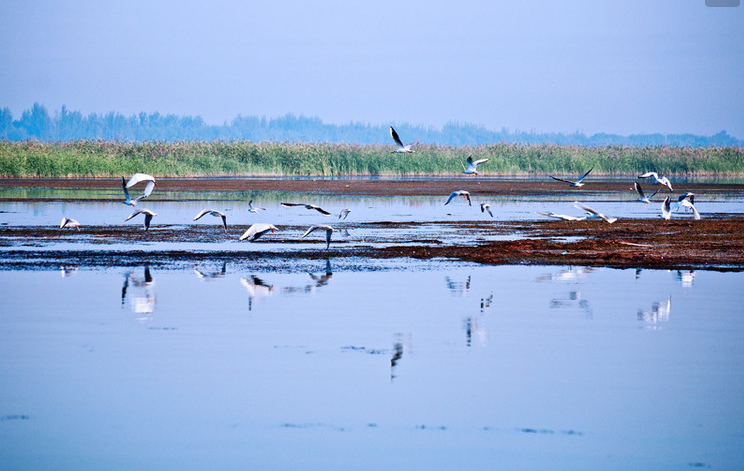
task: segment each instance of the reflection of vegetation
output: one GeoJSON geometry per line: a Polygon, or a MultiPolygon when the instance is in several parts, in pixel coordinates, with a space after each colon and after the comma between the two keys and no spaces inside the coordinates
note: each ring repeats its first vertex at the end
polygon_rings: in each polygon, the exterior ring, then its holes
{"type": "Polygon", "coordinates": [[[483,174],[577,174],[593,168],[593,174],[631,174],[652,170],[667,174],[744,174],[744,149],[736,147],[685,148],[681,147],[584,147],[580,146],[497,144],[467,147],[418,146],[415,154],[402,156],[390,152],[391,146],[376,145],[261,143],[243,141],[225,142],[166,142],[122,143],[107,141],[79,141],[67,143],[14,142],[0,141],[0,176],[116,176],[144,172],[160,176],[281,175],[437,175],[460,174],[466,156],[489,157],[490,161],[481,167],[483,174]]]}

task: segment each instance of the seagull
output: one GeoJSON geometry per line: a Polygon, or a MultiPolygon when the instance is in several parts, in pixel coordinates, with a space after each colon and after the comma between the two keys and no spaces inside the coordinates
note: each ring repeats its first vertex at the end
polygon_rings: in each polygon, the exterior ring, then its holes
{"type": "Polygon", "coordinates": [[[468,191],[462,190],[457,190],[459,191],[454,191],[450,194],[448,199],[445,205],[449,204],[452,199],[458,196],[463,196],[467,199],[470,206],[472,206],[472,203],[470,198],[470,194],[468,191]]]}
{"type": "Polygon", "coordinates": [[[670,220],[671,218],[671,207],[670,203],[671,197],[667,196],[669,197],[666,197],[662,204],[661,208],[662,212],[662,216],[661,217],[666,220],[670,220]]]}
{"type": "Polygon", "coordinates": [[[597,217],[601,218],[610,224],[615,222],[618,218],[610,217],[606,216],[587,206],[579,202],[575,202],[574,205],[577,208],[582,209],[587,212],[597,217]]]}
{"type": "Polygon", "coordinates": [[[400,139],[397,133],[391,125],[390,127],[390,132],[391,136],[395,142],[398,147],[393,153],[411,153],[415,152],[411,149],[411,144],[404,145],[400,139]]]}
{"type": "Polygon", "coordinates": [[[142,181],[146,181],[148,182],[145,188],[143,197],[148,197],[152,192],[155,186],[156,182],[154,177],[150,175],[142,173],[135,173],[126,184],[125,188],[130,188],[142,181]]]}
{"type": "Polygon", "coordinates": [[[678,201],[674,210],[678,210],[680,206],[685,206],[683,207],[692,209],[694,219],[700,221],[701,217],[694,205],[694,193],[688,192],[678,197],[678,201]]]}
{"type": "Polygon", "coordinates": [[[488,158],[474,161],[473,160],[471,155],[468,155],[467,160],[466,158],[467,168],[461,173],[466,174],[471,174],[480,175],[477,170],[477,166],[488,161],[488,158]]]}
{"type": "Polygon", "coordinates": [[[546,213],[542,212],[538,212],[538,214],[548,217],[559,219],[566,221],[583,221],[587,218],[585,217],[579,217],[561,214],[559,214],[551,212],[546,213]]]}
{"type": "Polygon", "coordinates": [[[262,223],[256,223],[251,226],[239,239],[241,241],[250,237],[249,241],[254,241],[269,231],[273,232],[280,230],[274,226],[270,224],[262,223]]]}
{"type": "Polygon", "coordinates": [[[222,218],[223,225],[224,227],[224,231],[227,232],[226,215],[220,211],[208,209],[204,209],[192,220],[196,221],[207,214],[209,214],[214,217],[218,217],[222,218]]]}
{"type": "Polygon", "coordinates": [[[481,203],[480,206],[482,214],[483,212],[487,211],[492,218],[493,216],[493,215],[490,208],[490,203],[481,203]]]}
{"type": "Polygon", "coordinates": [[[647,197],[644,192],[639,183],[635,182],[634,181],[634,186],[639,195],[639,201],[644,203],[647,204],[651,203],[651,202],[650,198],[654,197],[660,190],[656,190],[654,193],[647,197]]]}
{"type": "Polygon", "coordinates": [[[303,234],[302,239],[314,231],[320,229],[325,230],[326,234],[327,249],[328,249],[331,241],[331,237],[334,230],[335,229],[328,225],[313,225],[303,234]]]}
{"type": "Polygon", "coordinates": [[[351,211],[350,209],[343,209],[339,214],[338,218],[341,219],[346,219],[346,218],[351,211]]]}
{"type": "Polygon", "coordinates": [[[248,212],[252,213],[256,213],[260,210],[266,210],[266,208],[258,207],[254,207],[252,204],[252,200],[250,200],[249,203],[248,212]]]}
{"type": "Polygon", "coordinates": [[[579,188],[585,185],[582,181],[593,169],[594,168],[592,168],[581,176],[575,181],[571,181],[559,178],[556,177],[551,175],[551,177],[555,180],[567,183],[574,187],[579,187],[579,188]]]}
{"type": "Polygon", "coordinates": [[[149,229],[152,218],[157,215],[157,214],[147,209],[136,209],[130,216],[125,219],[126,222],[131,219],[140,214],[144,214],[145,216],[144,224],[145,230],[149,229]]]}
{"type": "Polygon", "coordinates": [[[126,181],[124,177],[122,177],[122,186],[124,193],[125,197],[125,201],[122,203],[131,206],[136,206],[137,203],[142,199],[146,197],[144,194],[134,199],[131,199],[130,196],[128,189],[126,185],[126,181]]]}
{"type": "Polygon", "coordinates": [[[310,210],[312,209],[317,211],[325,215],[330,215],[331,213],[315,205],[304,203],[290,203],[282,202],[281,205],[287,207],[299,206],[303,206],[307,209],[310,210]]]}
{"type": "Polygon", "coordinates": [[[660,184],[668,187],[670,191],[673,191],[671,183],[667,177],[661,177],[655,172],[647,172],[637,177],[639,178],[649,178],[649,177],[653,178],[654,184],[660,184]]]}
{"type": "Polygon", "coordinates": [[[60,225],[60,228],[70,227],[72,228],[73,227],[78,230],[80,229],[81,225],[77,220],[68,218],[63,218],[60,225]]]}

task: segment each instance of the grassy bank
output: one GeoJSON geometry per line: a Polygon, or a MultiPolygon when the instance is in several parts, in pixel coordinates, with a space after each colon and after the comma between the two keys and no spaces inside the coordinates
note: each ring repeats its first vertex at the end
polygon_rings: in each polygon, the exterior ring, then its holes
{"type": "Polygon", "coordinates": [[[143,172],[161,176],[302,175],[414,175],[418,174],[447,175],[462,172],[465,158],[470,153],[475,158],[490,158],[489,162],[479,167],[483,174],[578,174],[594,167],[594,174],[631,174],[651,170],[666,174],[689,175],[717,174],[722,175],[744,175],[744,149],[733,147],[686,148],[672,147],[584,147],[574,146],[498,144],[468,147],[417,146],[415,154],[393,154],[390,146],[368,145],[260,143],[244,142],[123,143],[104,141],[81,141],[69,143],[13,142],[0,141],[0,175],[7,177],[30,177],[116,176],[143,172]]]}

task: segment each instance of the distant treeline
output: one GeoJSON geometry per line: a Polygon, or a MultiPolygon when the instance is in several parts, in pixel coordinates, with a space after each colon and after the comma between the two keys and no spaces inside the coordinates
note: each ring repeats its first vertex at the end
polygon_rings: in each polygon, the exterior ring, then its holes
{"type": "MultiPolygon", "coordinates": [[[[221,125],[207,125],[201,117],[141,113],[129,116],[114,112],[85,115],[78,111],[70,111],[65,106],[51,115],[44,105],[37,103],[16,118],[8,108],[0,108],[0,140],[12,141],[68,142],[82,140],[101,140],[127,142],[234,141],[308,143],[391,144],[387,125],[376,125],[354,122],[343,124],[326,124],[316,117],[297,116],[292,114],[274,118],[251,116],[239,116],[221,125]]],[[[641,134],[626,136],[601,133],[588,136],[579,132],[569,134],[510,131],[506,127],[497,132],[475,124],[449,123],[439,128],[400,123],[394,125],[404,141],[443,146],[475,146],[498,143],[513,144],[552,144],[578,146],[605,146],[744,147],[744,141],[731,136],[724,131],[711,136],[702,136],[690,134],[641,134]]]]}

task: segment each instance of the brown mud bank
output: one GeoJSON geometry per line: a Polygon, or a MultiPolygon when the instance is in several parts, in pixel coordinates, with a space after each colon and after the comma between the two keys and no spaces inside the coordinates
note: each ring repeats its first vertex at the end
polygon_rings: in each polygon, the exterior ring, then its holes
{"type": "Polygon", "coordinates": [[[244,264],[261,263],[289,263],[293,260],[313,260],[330,258],[413,259],[427,260],[442,259],[497,265],[523,264],[600,266],[628,268],[743,270],[744,266],[744,217],[734,215],[695,221],[691,219],[666,221],[645,219],[623,220],[610,224],[600,221],[566,222],[562,221],[446,222],[443,226],[472,234],[467,242],[455,244],[436,239],[420,240],[415,239],[416,226],[430,223],[406,222],[404,230],[399,223],[362,223],[355,226],[355,231],[364,232],[365,227],[390,229],[391,236],[383,240],[367,239],[360,241],[335,237],[328,251],[320,241],[314,248],[292,248],[301,242],[290,233],[301,228],[283,227],[281,232],[252,243],[243,241],[232,250],[209,248],[212,244],[235,240],[235,235],[219,233],[208,227],[194,228],[186,237],[182,228],[162,226],[146,232],[134,227],[88,227],[78,231],[47,228],[0,228],[0,269],[32,269],[64,264],[88,266],[126,266],[143,264],[164,265],[187,262],[220,261],[244,264]],[[144,248],[129,250],[124,245],[133,242],[172,242],[172,248],[144,248]],[[178,244],[186,241],[203,244],[199,250],[179,249],[178,244]],[[61,242],[67,245],[66,250],[56,249],[53,245],[61,242]],[[485,236],[495,236],[506,240],[485,240],[485,236]],[[263,244],[271,244],[272,250],[260,250],[263,244]]]}
{"type": "MultiPolygon", "coordinates": [[[[168,191],[276,191],[334,195],[341,194],[355,195],[416,196],[447,194],[456,189],[466,189],[473,194],[528,195],[569,191],[567,185],[553,180],[548,176],[542,175],[513,179],[502,177],[473,177],[463,175],[455,177],[427,178],[422,177],[373,179],[367,178],[268,178],[262,177],[240,178],[158,178],[157,189],[168,191]]],[[[106,178],[0,178],[0,187],[91,188],[121,190],[121,178],[106,178]]],[[[589,176],[585,189],[575,190],[579,196],[582,192],[605,192],[632,191],[632,177],[589,176]]],[[[714,190],[744,191],[744,184],[734,183],[685,183],[684,191],[702,192],[714,190]]],[[[648,188],[655,188],[647,182],[648,188]]]]}

